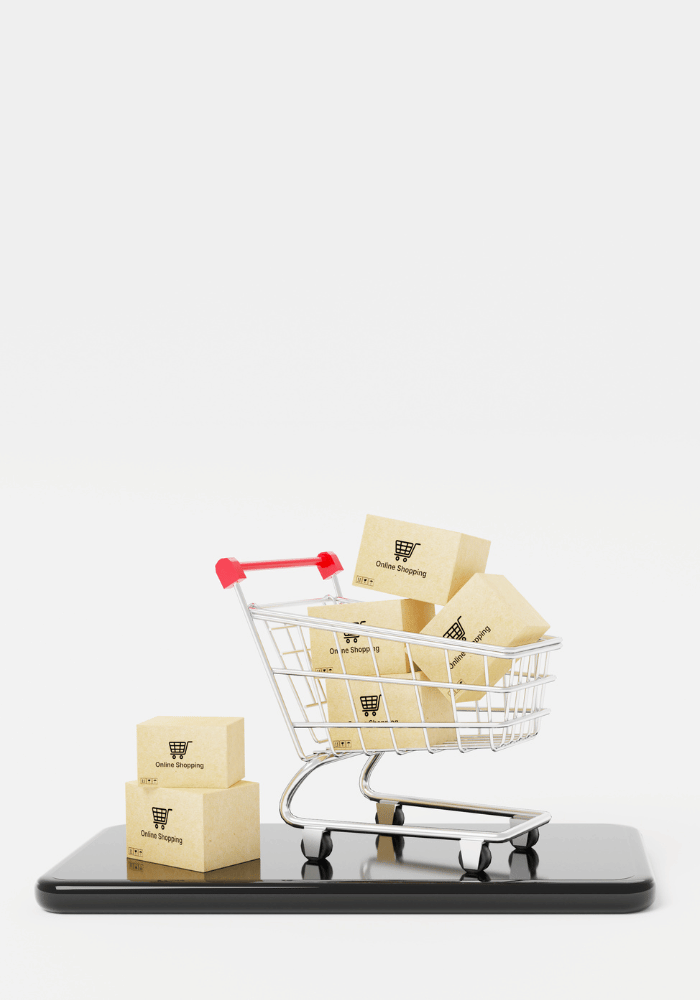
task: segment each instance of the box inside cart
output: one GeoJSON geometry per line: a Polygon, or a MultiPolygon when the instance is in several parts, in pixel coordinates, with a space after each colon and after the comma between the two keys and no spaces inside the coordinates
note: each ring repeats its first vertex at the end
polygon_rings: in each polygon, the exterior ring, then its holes
{"type": "MultiPolygon", "coordinates": [[[[439,636],[467,642],[509,647],[537,642],[550,626],[503,575],[478,573],[474,575],[422,631],[424,635],[439,636]]],[[[483,685],[487,683],[484,656],[455,650],[448,651],[449,673],[444,650],[412,645],[411,650],[415,662],[431,680],[465,684],[483,685]]],[[[488,682],[491,687],[504,677],[513,667],[514,660],[489,656],[488,661],[488,682]]],[[[457,702],[475,701],[483,696],[479,691],[456,693],[457,702]]]]}
{"type": "MultiPolygon", "coordinates": [[[[362,721],[360,730],[356,728],[330,729],[330,739],[335,750],[344,752],[361,751],[360,731],[367,750],[393,750],[392,732],[398,749],[426,748],[426,731],[429,746],[456,741],[456,730],[450,728],[427,730],[421,728],[421,706],[425,722],[455,722],[451,702],[436,688],[421,688],[411,684],[382,684],[378,679],[363,681],[347,681],[329,676],[325,681],[329,723],[362,721]],[[415,722],[417,728],[376,728],[376,723],[415,722]]],[[[413,680],[411,673],[386,674],[386,679],[413,680]]],[[[415,671],[415,681],[428,679],[419,671],[415,671]]]]}
{"type": "Polygon", "coordinates": [[[473,574],[485,570],[491,542],[481,538],[460,533],[367,514],[353,580],[355,586],[440,605],[445,605],[473,574]]]}
{"type": "Polygon", "coordinates": [[[342,672],[366,675],[375,675],[374,659],[380,674],[399,673],[411,669],[404,643],[366,637],[353,633],[352,624],[359,624],[400,631],[418,633],[435,617],[435,605],[411,599],[396,600],[350,603],[308,608],[309,616],[327,620],[337,620],[347,623],[346,627],[336,633],[317,629],[310,629],[310,644],[312,667],[315,672],[342,672]],[[370,642],[374,651],[373,659],[370,642]]]}

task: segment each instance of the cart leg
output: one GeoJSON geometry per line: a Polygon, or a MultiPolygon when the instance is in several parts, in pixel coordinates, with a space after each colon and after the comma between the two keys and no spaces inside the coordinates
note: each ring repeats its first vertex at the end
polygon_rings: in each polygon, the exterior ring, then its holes
{"type": "Polygon", "coordinates": [[[462,868],[466,871],[471,871],[480,872],[487,868],[492,859],[491,852],[487,843],[481,840],[463,839],[460,842],[459,862],[462,868]]]}
{"type": "Polygon", "coordinates": [[[400,804],[385,800],[380,800],[377,804],[375,822],[384,825],[404,825],[404,815],[403,810],[400,804]]]}
{"type": "MultiPolygon", "coordinates": [[[[511,839],[512,846],[518,851],[526,851],[531,850],[535,846],[539,839],[539,829],[535,828],[517,837],[511,839]]],[[[512,818],[509,825],[514,826],[521,822],[518,818],[512,818]]]]}
{"type": "Polygon", "coordinates": [[[323,861],[331,854],[333,845],[329,830],[304,828],[304,832],[301,844],[302,852],[307,859],[311,861],[323,861]]]}

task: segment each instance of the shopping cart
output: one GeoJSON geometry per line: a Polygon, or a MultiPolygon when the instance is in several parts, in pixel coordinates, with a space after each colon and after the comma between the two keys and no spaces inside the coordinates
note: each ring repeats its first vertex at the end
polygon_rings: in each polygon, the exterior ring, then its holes
{"type": "Polygon", "coordinates": [[[360,696],[361,708],[366,718],[371,712],[372,716],[376,716],[378,710],[381,695],[363,695],[365,696],[360,696]]]}
{"type": "Polygon", "coordinates": [[[448,630],[443,634],[445,638],[460,640],[460,641],[465,639],[465,631],[461,623],[461,615],[458,618],[448,630]]]}
{"type": "Polygon", "coordinates": [[[396,540],[395,545],[395,558],[398,562],[402,557],[404,564],[410,558],[415,548],[419,546],[422,543],[415,543],[407,541],[396,540]]]}
{"type": "Polygon", "coordinates": [[[163,830],[167,824],[169,812],[173,810],[170,808],[166,809],[159,807],[152,807],[153,820],[156,830],[160,824],[163,830]]]}
{"type": "Polygon", "coordinates": [[[215,568],[222,586],[236,593],[296,751],[304,763],[283,792],[279,812],[286,823],[303,831],[301,846],[306,859],[320,863],[332,853],[332,830],[392,836],[400,824],[404,836],[453,840],[459,843],[459,862],[466,871],[482,872],[492,861],[488,843],[510,842],[518,850],[530,850],[537,841],[539,828],[551,820],[549,813],[527,809],[485,806],[380,793],[371,788],[370,777],[384,754],[371,746],[384,731],[387,748],[400,755],[423,750],[433,754],[446,750],[456,750],[463,754],[480,748],[499,751],[533,739],[549,710],[544,707],[545,687],[556,678],[548,673],[549,654],[561,648],[561,639],[547,636],[535,643],[516,647],[501,647],[361,625],[356,626],[358,634],[371,640],[403,643],[410,671],[403,677],[380,676],[373,641],[368,642],[375,675],[352,674],[343,657],[339,657],[338,672],[313,672],[309,636],[310,628],[333,633],[336,649],[347,623],[309,617],[305,610],[312,605],[345,605],[353,602],[342,595],[337,574],[343,569],[333,552],[323,552],[314,558],[242,563],[232,558],[219,560],[215,568]],[[290,805],[301,784],[320,767],[353,756],[367,757],[360,776],[360,791],[376,805],[375,823],[295,816],[290,805]],[[317,598],[270,604],[248,604],[240,587],[247,571],[302,567],[317,566],[323,580],[332,579],[334,593],[317,598]],[[408,722],[360,722],[352,695],[352,683],[376,688],[376,698],[397,695],[398,686],[411,687],[416,701],[419,719],[408,722]],[[498,817],[509,826],[485,830],[405,824],[403,806],[428,808],[498,817]],[[449,663],[457,651],[483,657],[485,684],[452,684],[449,663]],[[429,681],[419,671],[413,658],[425,647],[441,650],[445,660],[445,680],[429,681]],[[451,721],[435,722],[425,718],[423,699],[432,688],[441,689],[450,709],[451,721]],[[337,694],[340,686],[353,721],[331,721],[327,695],[337,694]],[[489,685],[489,658],[511,660],[511,669],[497,684],[489,685]],[[456,701],[463,692],[479,693],[478,700],[456,701]],[[412,747],[406,747],[408,729],[412,747]]]}
{"type": "Polygon", "coordinates": [[[169,749],[173,760],[178,756],[182,759],[186,753],[188,747],[192,741],[182,742],[173,741],[175,742],[169,742],[169,749]]]}
{"type": "MultiPolygon", "coordinates": [[[[354,633],[344,633],[344,636],[346,643],[350,643],[352,641],[356,644],[359,638],[359,635],[354,633]]],[[[357,624],[365,624],[364,619],[363,621],[354,623],[357,624]]]]}

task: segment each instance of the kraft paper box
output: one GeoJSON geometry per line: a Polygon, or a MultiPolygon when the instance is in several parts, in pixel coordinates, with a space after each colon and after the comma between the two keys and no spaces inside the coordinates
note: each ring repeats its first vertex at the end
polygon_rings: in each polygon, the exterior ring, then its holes
{"type": "Polygon", "coordinates": [[[490,545],[490,541],[456,532],[368,515],[366,519],[353,581],[356,586],[440,605],[446,604],[469,579],[475,573],[485,571],[490,545]]]}
{"type": "MultiPolygon", "coordinates": [[[[546,633],[549,625],[508,581],[503,575],[478,573],[473,576],[423,630],[423,635],[446,636],[468,642],[481,642],[497,646],[516,646],[537,641],[546,633]]],[[[448,679],[444,650],[412,646],[412,654],[415,662],[431,680],[484,685],[486,681],[483,655],[449,651],[450,675],[448,679]]],[[[488,657],[489,685],[493,686],[512,669],[514,660],[488,657]]],[[[455,695],[457,702],[478,700],[483,695],[479,692],[462,692],[455,695]]]]}
{"type": "MultiPolygon", "coordinates": [[[[314,671],[359,674],[376,676],[370,645],[370,638],[352,633],[352,624],[363,624],[396,630],[418,633],[431,621],[435,614],[435,605],[410,599],[354,603],[308,608],[308,614],[312,617],[348,622],[348,627],[338,631],[339,649],[336,644],[334,632],[310,629],[310,638],[312,667],[314,671]]],[[[379,674],[399,673],[411,669],[404,643],[379,640],[374,640],[373,644],[379,674]]]]}
{"type": "MultiPolygon", "coordinates": [[[[417,690],[414,685],[384,685],[383,694],[377,680],[355,681],[332,680],[329,676],[325,682],[329,722],[355,722],[347,688],[349,687],[357,719],[368,723],[359,728],[330,729],[330,739],[335,750],[361,751],[360,730],[367,750],[392,750],[391,729],[373,729],[373,722],[417,722],[417,729],[393,729],[397,747],[401,749],[426,747],[417,698],[417,690]]],[[[455,722],[451,701],[435,688],[418,689],[425,722],[455,722]]],[[[456,729],[445,728],[438,730],[427,730],[430,745],[456,741],[456,729]]],[[[385,676],[403,680],[413,680],[410,673],[404,672],[385,676]]],[[[416,671],[416,680],[428,680],[420,672],[416,671]]]]}
{"type": "Polygon", "coordinates": [[[242,717],[172,717],[160,716],[137,725],[137,765],[139,782],[144,786],[226,788],[241,780],[245,773],[244,746],[244,721],[242,717]]]}
{"type": "Polygon", "coordinates": [[[228,788],[176,788],[146,787],[135,781],[126,782],[126,830],[127,858],[201,872],[206,872],[260,858],[259,786],[256,782],[240,781],[228,788]]]}

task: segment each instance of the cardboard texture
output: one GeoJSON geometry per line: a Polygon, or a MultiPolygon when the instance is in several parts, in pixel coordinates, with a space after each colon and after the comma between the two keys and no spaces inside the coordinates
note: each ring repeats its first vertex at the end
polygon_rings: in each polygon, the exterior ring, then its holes
{"type": "MultiPolygon", "coordinates": [[[[328,716],[329,722],[355,722],[350,697],[358,720],[366,721],[368,725],[360,727],[366,750],[393,750],[391,730],[373,728],[372,722],[415,722],[421,727],[421,722],[416,689],[413,685],[385,685],[383,694],[377,680],[357,681],[328,680],[326,684],[328,716]]],[[[438,688],[419,689],[425,722],[455,722],[451,702],[438,688]]],[[[362,751],[358,728],[336,729],[330,728],[330,739],[335,749],[346,751],[362,751]]],[[[426,747],[423,729],[393,729],[397,747],[401,749],[426,747]]],[[[456,741],[456,731],[452,729],[427,730],[430,745],[456,741]]],[[[407,680],[411,679],[411,673],[403,672],[389,676],[407,680]]],[[[427,680],[425,676],[416,670],[416,680],[427,680]]]]}
{"type": "Polygon", "coordinates": [[[354,585],[386,593],[440,605],[445,605],[474,574],[485,570],[491,541],[455,532],[371,515],[367,515],[353,580],[354,585]]]}
{"type": "MultiPolygon", "coordinates": [[[[435,605],[411,599],[401,600],[377,601],[308,608],[308,616],[352,623],[360,623],[383,628],[419,633],[435,616],[435,605]]],[[[347,673],[376,676],[369,638],[352,634],[352,628],[348,627],[343,631],[339,631],[340,653],[336,645],[334,632],[310,629],[310,640],[312,667],[314,671],[322,672],[347,673]]],[[[378,640],[373,643],[379,674],[399,673],[411,669],[404,643],[378,640]]]]}
{"type": "Polygon", "coordinates": [[[259,784],[243,780],[228,788],[156,788],[140,785],[138,781],[126,782],[126,830],[127,858],[201,872],[206,872],[250,861],[260,857],[259,784]]]}
{"type": "Polygon", "coordinates": [[[137,766],[139,783],[145,786],[170,787],[226,788],[241,780],[245,773],[244,740],[244,721],[242,717],[170,717],[160,716],[137,725],[137,766]]]}
{"type": "MultiPolygon", "coordinates": [[[[497,646],[515,646],[535,642],[545,634],[549,625],[503,575],[478,573],[473,576],[423,630],[423,634],[434,636],[446,636],[449,632],[452,638],[461,638],[467,642],[482,642],[497,646]]],[[[486,679],[483,655],[450,651],[450,675],[448,679],[444,650],[412,646],[412,655],[416,664],[431,680],[470,684],[486,684],[486,679]]],[[[488,657],[489,685],[494,685],[512,669],[513,660],[488,657]]],[[[478,692],[463,692],[455,695],[458,702],[478,700],[482,695],[478,692]]]]}

